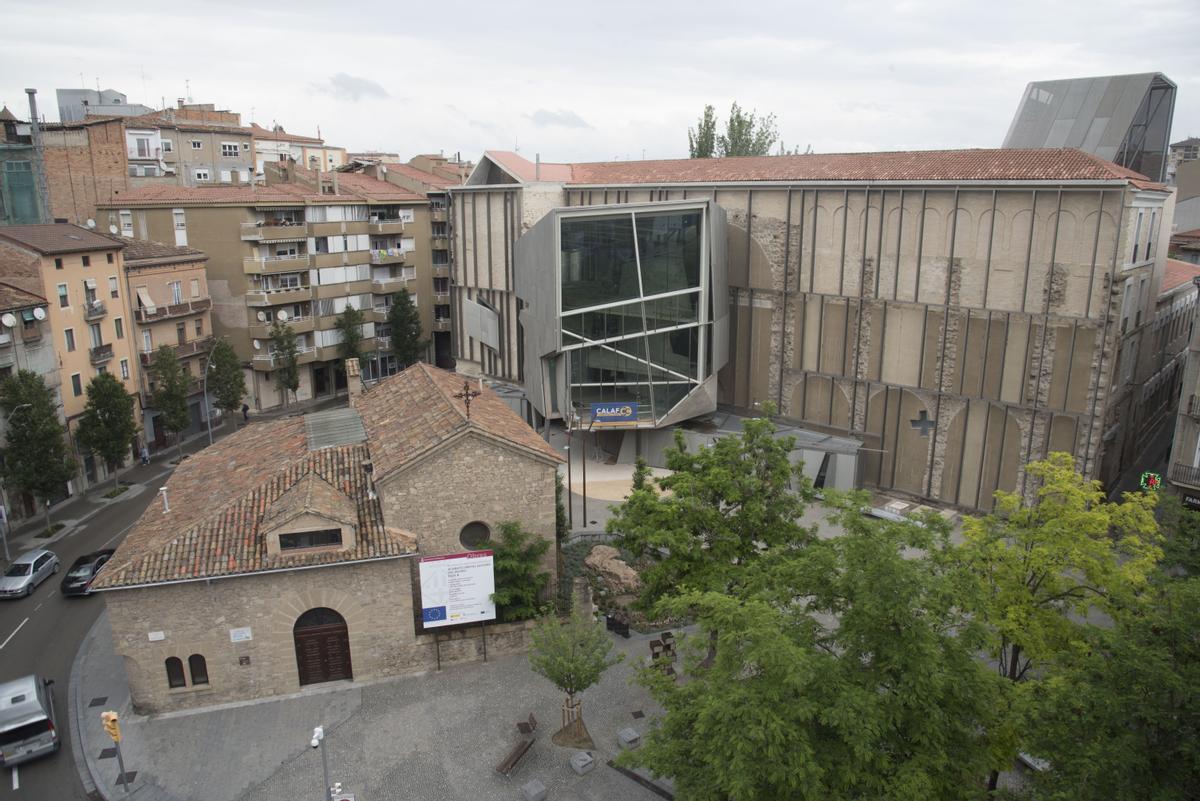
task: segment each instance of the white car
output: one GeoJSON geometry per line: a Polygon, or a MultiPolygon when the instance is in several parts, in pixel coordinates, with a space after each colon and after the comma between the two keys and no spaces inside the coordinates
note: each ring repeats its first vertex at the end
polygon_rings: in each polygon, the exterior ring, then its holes
{"type": "Polygon", "coordinates": [[[11,563],[0,579],[0,597],[22,597],[30,595],[37,586],[59,570],[60,560],[53,552],[42,549],[35,549],[20,555],[11,563]]]}

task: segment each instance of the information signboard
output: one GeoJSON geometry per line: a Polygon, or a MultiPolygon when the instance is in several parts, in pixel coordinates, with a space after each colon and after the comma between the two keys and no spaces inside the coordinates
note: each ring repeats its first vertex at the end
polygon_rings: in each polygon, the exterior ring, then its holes
{"type": "Polygon", "coordinates": [[[484,622],[496,619],[496,609],[491,597],[494,592],[493,551],[487,550],[421,558],[419,565],[421,592],[422,619],[425,629],[484,622]]]}
{"type": "Polygon", "coordinates": [[[591,426],[595,427],[612,426],[625,426],[636,425],[638,418],[638,410],[639,404],[635,402],[620,402],[616,403],[591,403],[591,426]]]}

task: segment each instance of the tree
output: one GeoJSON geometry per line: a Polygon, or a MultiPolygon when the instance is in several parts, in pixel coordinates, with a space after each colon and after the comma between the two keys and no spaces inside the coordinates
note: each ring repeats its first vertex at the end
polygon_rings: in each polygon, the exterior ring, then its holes
{"type": "MultiPolygon", "coordinates": [[[[1077,474],[1071,454],[1055,452],[1045,461],[1030,463],[1026,469],[1039,483],[1035,503],[1027,504],[1018,494],[997,492],[995,512],[982,518],[965,518],[958,557],[977,583],[975,605],[979,620],[990,629],[988,648],[1000,675],[1013,682],[1024,681],[1038,662],[1050,663],[1084,641],[1089,630],[1086,617],[1093,608],[1108,611],[1146,585],[1147,578],[1161,554],[1153,512],[1155,495],[1128,492],[1120,503],[1107,502],[1099,483],[1077,474]]],[[[999,774],[993,771],[988,785],[994,790],[999,774]]]]}
{"type": "Polygon", "coordinates": [[[623,760],[673,778],[678,796],[705,801],[773,801],[777,799],[888,799],[894,801],[965,798],[1005,750],[997,712],[1012,687],[975,657],[986,633],[958,603],[959,570],[943,556],[948,548],[948,526],[934,519],[922,525],[869,519],[861,513],[863,496],[840,500],[835,521],[845,531],[840,537],[809,542],[805,547],[771,547],[740,571],[746,575],[733,591],[689,590],[660,602],[670,613],[691,615],[703,644],[713,633],[720,637],[715,659],[699,659],[703,649],[683,640],[685,682],[679,683],[649,668],[639,676],[665,711],[640,750],[622,755],[623,760]]]}
{"type": "Polygon", "coordinates": [[[391,331],[391,344],[396,359],[402,367],[417,363],[428,347],[429,340],[422,339],[422,333],[419,312],[406,289],[402,289],[392,296],[392,302],[388,310],[387,321],[391,331]]]}
{"type": "Polygon", "coordinates": [[[1090,626],[1081,646],[1064,654],[1052,675],[1033,687],[1029,750],[1049,762],[1049,769],[1032,777],[1038,797],[1053,801],[1104,801],[1128,798],[1169,801],[1194,798],[1200,778],[1200,637],[1200,578],[1190,577],[1161,582],[1144,602],[1119,611],[1112,627],[1090,626]]]}
{"type": "Polygon", "coordinates": [[[233,348],[225,339],[221,338],[216,341],[208,356],[208,385],[210,394],[217,408],[221,410],[227,419],[236,419],[237,413],[241,408],[246,391],[244,374],[240,363],[233,348]]]}
{"type": "Polygon", "coordinates": [[[569,527],[569,520],[564,501],[565,495],[565,490],[562,475],[556,471],[555,478],[556,522],[556,539],[559,543],[566,539],[570,532],[569,527]]]}
{"type": "MultiPolygon", "coordinates": [[[[129,453],[131,445],[138,429],[134,414],[134,398],[114,375],[107,373],[99,373],[91,380],[86,388],[87,402],[78,426],[78,437],[81,444],[89,450],[98,455],[109,465],[120,465],[129,453]]],[[[117,471],[113,470],[114,489],[117,484],[117,471]]]]}
{"type": "Polygon", "coordinates": [[[156,423],[175,436],[178,458],[182,460],[182,432],[187,429],[191,421],[187,400],[192,378],[183,369],[172,346],[163,344],[155,351],[148,369],[154,386],[151,398],[151,406],[160,413],[156,423]]]}
{"type": "Polygon", "coordinates": [[[598,683],[605,670],[622,659],[623,654],[610,659],[612,641],[603,627],[590,617],[577,610],[567,620],[561,621],[554,617],[547,617],[537,625],[531,633],[530,664],[534,672],[549,680],[567,696],[564,704],[563,727],[565,731],[575,720],[581,720],[581,702],[576,700],[576,695],[598,683]]]}
{"type": "Polygon", "coordinates": [[[0,407],[5,413],[7,425],[6,442],[3,464],[3,475],[6,483],[29,493],[44,503],[46,528],[50,527],[49,503],[65,494],[65,485],[74,475],[75,463],[68,455],[64,427],[59,421],[54,396],[40,375],[25,369],[0,382],[0,407]]]}
{"type": "Polygon", "coordinates": [[[549,581],[549,573],[541,570],[542,560],[550,546],[550,542],[524,530],[519,523],[508,521],[499,524],[499,539],[492,544],[494,567],[495,589],[492,599],[498,608],[499,619],[503,622],[531,619],[542,613],[544,605],[541,596],[549,581]]]}
{"type": "Polygon", "coordinates": [[[695,129],[689,129],[688,133],[689,149],[690,158],[711,158],[715,155],[716,129],[715,108],[711,105],[706,105],[695,129]]]}
{"type": "Polygon", "coordinates": [[[348,304],[343,311],[335,320],[335,326],[340,335],[339,355],[343,361],[353,358],[358,358],[361,367],[362,361],[362,355],[360,351],[361,344],[364,338],[362,330],[364,319],[362,311],[348,304]]]}
{"type": "Polygon", "coordinates": [[[1187,575],[1200,577],[1200,513],[1184,507],[1180,499],[1174,495],[1162,495],[1157,507],[1163,541],[1162,545],[1164,553],[1162,563],[1166,570],[1181,570],[1187,575]]]}
{"type": "Polygon", "coordinates": [[[277,320],[273,323],[270,334],[274,343],[274,376],[276,385],[282,396],[283,404],[287,406],[287,395],[289,391],[295,395],[299,387],[300,379],[298,361],[299,355],[296,334],[289,325],[277,320]]]}

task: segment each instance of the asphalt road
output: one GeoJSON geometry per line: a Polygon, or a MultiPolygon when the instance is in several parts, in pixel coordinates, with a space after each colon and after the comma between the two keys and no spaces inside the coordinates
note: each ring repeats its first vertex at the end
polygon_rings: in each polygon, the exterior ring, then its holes
{"type": "Polygon", "coordinates": [[[0,799],[21,799],[25,801],[86,801],[87,797],[77,774],[71,751],[68,688],[71,667],[79,645],[102,609],[103,599],[99,596],[68,598],[60,594],[59,583],[77,556],[107,547],[115,547],[142,512],[156,497],[153,491],[143,491],[140,495],[108,505],[74,532],[49,546],[61,559],[60,572],[48,579],[28,598],[0,601],[0,681],[33,673],[56,681],[52,689],[58,728],[62,744],[58,754],[0,771],[0,799]]]}

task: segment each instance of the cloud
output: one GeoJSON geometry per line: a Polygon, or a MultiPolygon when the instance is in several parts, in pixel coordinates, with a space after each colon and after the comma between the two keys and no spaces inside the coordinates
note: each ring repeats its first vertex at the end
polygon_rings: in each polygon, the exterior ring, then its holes
{"type": "Polygon", "coordinates": [[[356,101],[366,98],[388,98],[389,94],[380,84],[372,80],[343,73],[337,73],[328,79],[328,83],[316,84],[313,88],[317,91],[356,101]]]}
{"type": "Polygon", "coordinates": [[[538,127],[557,126],[572,128],[592,128],[587,122],[576,113],[568,109],[560,109],[556,112],[545,109],[539,109],[527,117],[538,127]]]}

